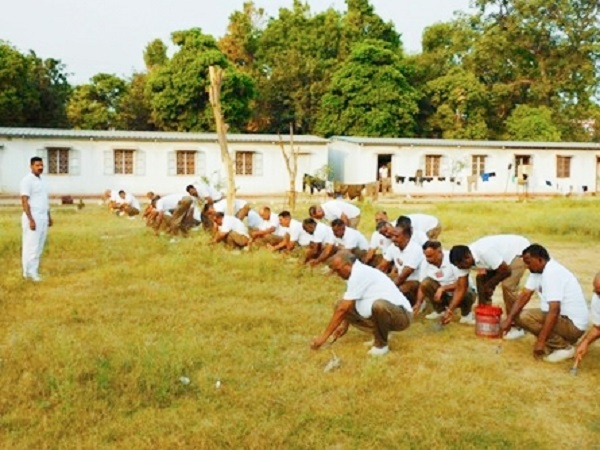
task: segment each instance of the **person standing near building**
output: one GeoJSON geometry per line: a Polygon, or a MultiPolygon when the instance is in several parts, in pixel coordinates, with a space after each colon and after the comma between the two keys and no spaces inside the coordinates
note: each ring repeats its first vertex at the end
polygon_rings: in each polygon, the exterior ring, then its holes
{"type": "Polygon", "coordinates": [[[43,170],[43,160],[39,157],[31,157],[30,164],[31,172],[22,179],[20,185],[20,192],[23,211],[22,218],[22,255],[23,277],[37,282],[41,281],[39,270],[40,261],[46,238],[48,229],[53,223],[49,206],[49,199],[47,189],[41,177],[43,170]]]}

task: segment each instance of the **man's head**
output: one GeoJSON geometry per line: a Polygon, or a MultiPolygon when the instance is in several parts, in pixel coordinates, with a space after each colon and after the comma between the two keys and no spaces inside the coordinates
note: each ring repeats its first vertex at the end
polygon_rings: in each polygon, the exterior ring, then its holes
{"type": "Polygon", "coordinates": [[[409,225],[401,224],[401,226],[396,226],[390,230],[390,237],[393,243],[398,247],[403,250],[404,250],[410,241],[412,234],[412,229],[409,225]]]}
{"type": "Polygon", "coordinates": [[[106,189],[103,193],[102,195],[102,199],[106,201],[107,200],[111,198],[112,191],[110,189],[106,189]]]}
{"type": "Polygon", "coordinates": [[[197,198],[199,197],[198,192],[195,186],[191,185],[188,185],[186,188],[186,192],[191,196],[197,198]]]}
{"type": "Polygon", "coordinates": [[[147,191],[146,197],[147,199],[152,201],[153,200],[155,196],[154,192],[150,191],[148,193],[147,191]]]}
{"type": "Polygon", "coordinates": [[[260,208],[258,212],[259,216],[264,220],[267,221],[269,220],[271,215],[271,211],[270,207],[266,206],[264,206],[260,208]]]}
{"type": "Polygon", "coordinates": [[[443,259],[443,251],[441,243],[437,241],[427,240],[423,245],[423,250],[425,258],[428,263],[437,267],[441,266],[443,259]]]}
{"type": "Polygon", "coordinates": [[[31,171],[34,175],[39,177],[43,172],[43,162],[42,158],[35,156],[30,159],[30,165],[31,171]]]}
{"type": "Polygon", "coordinates": [[[281,212],[280,212],[278,216],[279,218],[279,222],[282,227],[288,228],[290,225],[292,217],[290,212],[286,210],[281,212]]]}
{"type": "Polygon", "coordinates": [[[600,295],[600,272],[597,272],[595,276],[593,282],[593,291],[596,295],[600,295]]]}
{"type": "Polygon", "coordinates": [[[538,244],[532,244],[524,249],[522,253],[523,261],[528,268],[531,273],[542,273],[547,263],[550,259],[550,256],[547,250],[542,246],[538,244]]]}
{"type": "Polygon", "coordinates": [[[125,191],[124,190],[120,190],[118,193],[118,194],[121,199],[125,199],[126,195],[125,191]]]}
{"type": "Polygon", "coordinates": [[[396,227],[404,226],[405,225],[412,228],[412,223],[411,219],[407,216],[402,215],[400,216],[399,216],[396,222],[396,227]]]}
{"type": "Polygon", "coordinates": [[[322,208],[317,205],[313,205],[309,207],[309,216],[314,219],[319,220],[323,218],[324,216],[324,212],[322,208]]]}
{"type": "Polygon", "coordinates": [[[221,226],[223,222],[224,214],[225,213],[219,212],[215,212],[213,218],[214,222],[219,226],[221,226]]]}
{"type": "Polygon", "coordinates": [[[349,279],[351,273],[352,267],[356,260],[356,256],[350,252],[346,251],[338,251],[331,259],[329,265],[330,269],[343,279],[345,280],[349,279]]]}
{"type": "Polygon", "coordinates": [[[344,222],[340,219],[334,219],[331,224],[332,229],[334,234],[337,238],[342,238],[344,235],[346,230],[346,226],[344,222]]]}
{"type": "Polygon", "coordinates": [[[387,221],[382,220],[377,223],[376,227],[376,231],[378,232],[385,237],[389,239],[391,239],[391,232],[394,227],[387,221]]]}
{"type": "Polygon", "coordinates": [[[377,211],[375,214],[375,222],[378,223],[382,221],[387,222],[389,222],[388,216],[386,211],[377,211]]]}
{"type": "Polygon", "coordinates": [[[210,217],[215,217],[213,216],[217,213],[214,208],[213,204],[206,203],[203,208],[203,214],[204,214],[210,217]]]}
{"type": "Polygon", "coordinates": [[[303,228],[305,232],[312,235],[316,229],[317,223],[313,218],[307,218],[303,220],[302,225],[303,228]]]}
{"type": "Polygon", "coordinates": [[[457,245],[452,247],[450,251],[450,262],[457,267],[463,270],[467,270],[474,266],[475,261],[470,250],[468,246],[464,245],[457,245]]]}

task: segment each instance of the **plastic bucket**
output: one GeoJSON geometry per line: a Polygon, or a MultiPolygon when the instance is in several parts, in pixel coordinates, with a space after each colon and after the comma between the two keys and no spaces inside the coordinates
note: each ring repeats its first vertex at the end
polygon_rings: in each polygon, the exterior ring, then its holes
{"type": "Polygon", "coordinates": [[[500,338],[501,334],[500,321],[501,321],[502,309],[499,307],[488,305],[480,305],[475,308],[475,320],[476,318],[475,333],[477,336],[489,338],[500,338]]]}

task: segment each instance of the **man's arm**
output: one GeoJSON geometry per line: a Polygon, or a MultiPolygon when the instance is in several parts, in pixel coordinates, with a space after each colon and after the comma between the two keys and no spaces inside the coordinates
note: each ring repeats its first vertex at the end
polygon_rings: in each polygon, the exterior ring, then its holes
{"type": "Polygon", "coordinates": [[[493,277],[492,277],[485,283],[484,288],[487,294],[491,295],[497,285],[510,276],[512,271],[508,265],[504,262],[502,262],[495,271],[496,272],[493,277]]]}
{"type": "Polygon", "coordinates": [[[347,330],[347,323],[345,319],[348,313],[354,305],[354,300],[342,300],[338,305],[328,325],[322,335],[314,339],[311,343],[311,348],[315,350],[319,349],[336,330],[341,326],[343,326],[339,333],[336,333],[336,338],[344,334],[344,330],[347,330]]]}
{"type": "Polygon", "coordinates": [[[319,264],[325,262],[332,254],[333,256],[334,250],[335,248],[333,244],[325,244],[325,246],[322,251],[319,255],[314,261],[314,264],[319,264]]]}
{"type": "Polygon", "coordinates": [[[342,213],[341,212],[340,219],[348,226],[350,222],[349,219],[346,214],[342,213]]]}
{"type": "Polygon", "coordinates": [[[404,266],[402,270],[397,276],[394,281],[397,286],[399,286],[403,284],[407,279],[414,271],[416,269],[414,269],[410,267],[404,266]]]}
{"type": "Polygon", "coordinates": [[[581,361],[581,360],[587,353],[589,345],[595,341],[600,337],[600,326],[594,325],[588,331],[579,345],[576,350],[575,358],[577,362],[581,361]]]}
{"type": "Polygon", "coordinates": [[[305,263],[309,263],[309,262],[317,257],[319,253],[322,244],[314,242],[310,242],[309,247],[306,253],[304,261],[305,263]]]}
{"type": "MultiPolygon", "coordinates": [[[[29,203],[29,196],[25,195],[21,195],[21,200],[23,211],[27,217],[29,222],[29,227],[32,231],[36,229],[36,224],[31,213],[31,211],[29,203]]],[[[49,218],[50,220],[50,216],[49,214],[49,218]]]]}
{"type": "Polygon", "coordinates": [[[530,300],[533,294],[533,291],[528,289],[523,289],[520,294],[512,308],[510,312],[507,312],[507,316],[501,324],[501,328],[503,332],[507,332],[512,326],[515,318],[521,311],[524,307],[530,300]]]}
{"type": "MultiPolygon", "coordinates": [[[[451,285],[448,285],[448,287],[441,287],[441,289],[446,288],[446,290],[442,290],[442,294],[448,290],[453,290],[453,294],[452,299],[445,312],[441,320],[442,325],[448,324],[452,319],[453,314],[455,309],[461,304],[468,289],[468,275],[465,275],[458,278],[456,282],[451,285]]],[[[437,291],[436,294],[437,297],[437,291]]]]}

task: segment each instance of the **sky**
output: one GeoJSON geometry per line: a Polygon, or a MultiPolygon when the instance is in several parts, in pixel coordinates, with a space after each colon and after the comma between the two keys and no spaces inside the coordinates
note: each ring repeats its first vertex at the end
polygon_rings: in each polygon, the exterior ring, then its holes
{"type": "MultiPolygon", "coordinates": [[[[222,37],[226,32],[229,16],[235,11],[242,11],[243,0],[22,0],[4,0],[0,17],[0,40],[6,41],[22,52],[33,50],[40,58],[55,58],[64,62],[71,84],[87,83],[91,77],[98,73],[111,73],[124,78],[144,69],[143,52],[148,43],[158,38],[169,44],[171,32],[197,27],[216,38],[222,37]]],[[[394,22],[397,32],[401,33],[405,50],[410,53],[421,52],[421,35],[424,28],[435,23],[451,20],[455,11],[472,12],[469,8],[469,0],[370,0],[376,13],[385,20],[394,22]]],[[[279,8],[284,7],[291,8],[294,0],[254,0],[255,5],[264,8],[268,16],[277,17],[279,8]]],[[[313,13],[332,7],[339,11],[346,9],[344,0],[307,0],[313,13]]]]}

